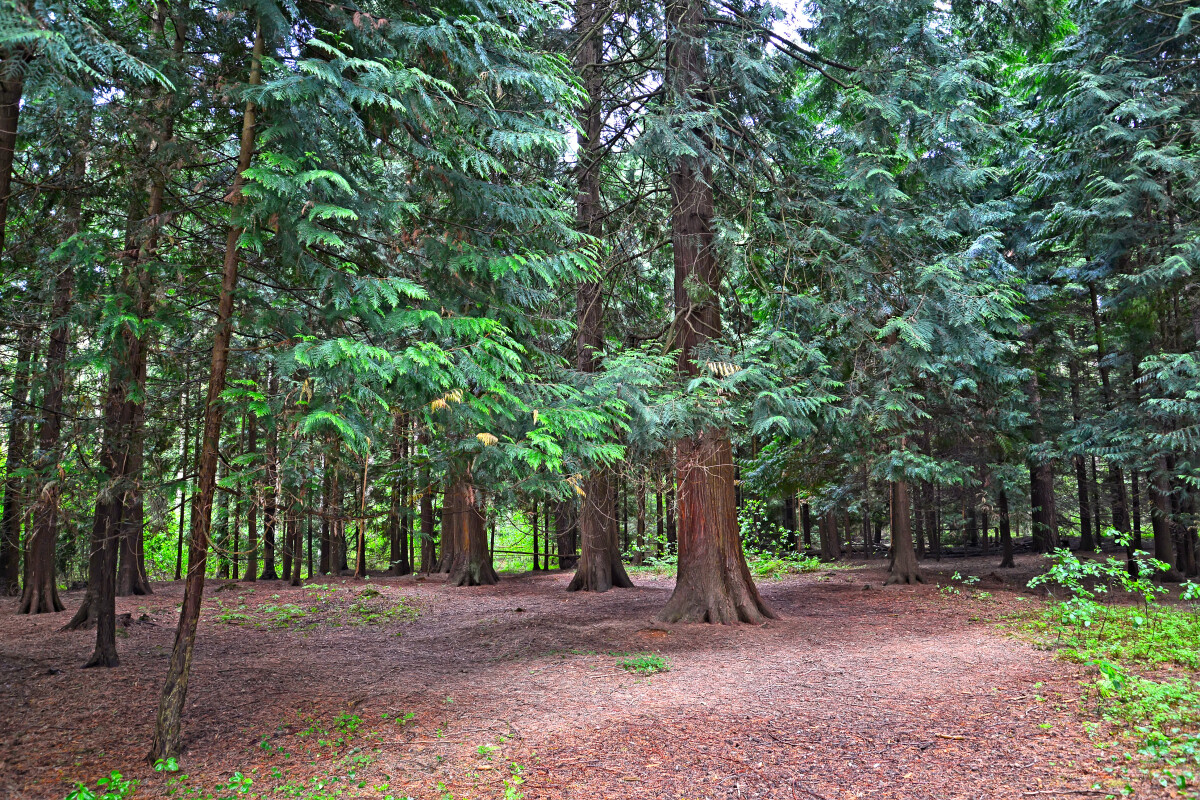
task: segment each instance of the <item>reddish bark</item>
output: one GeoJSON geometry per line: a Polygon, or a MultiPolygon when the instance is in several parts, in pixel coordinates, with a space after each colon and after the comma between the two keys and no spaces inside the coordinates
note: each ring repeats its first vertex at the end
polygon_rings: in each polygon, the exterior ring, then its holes
{"type": "Polygon", "coordinates": [[[898,480],[891,483],[891,542],[889,575],[884,585],[926,583],[920,571],[913,543],[911,523],[911,508],[908,481],[898,480]]]}
{"type": "MultiPolygon", "coordinates": [[[[709,428],[676,444],[676,463],[678,490],[678,572],[675,589],[659,618],[668,621],[703,621],[715,623],[758,622],[774,616],[755,588],[743,555],[736,513],[735,469],[728,432],[709,428]]],[[[696,350],[720,334],[721,325],[719,301],[721,274],[713,249],[713,222],[714,206],[711,169],[698,157],[680,156],[672,166],[671,184],[675,319],[674,338],[678,348],[678,371],[684,378],[697,375],[696,350]]],[[[697,0],[674,0],[667,5],[667,86],[671,99],[682,107],[699,98],[706,84],[705,52],[701,41],[703,4],[697,0]]]]}
{"type": "Polygon", "coordinates": [[[485,519],[479,507],[478,494],[470,482],[469,476],[456,480],[447,487],[442,510],[442,531],[443,553],[448,542],[453,542],[453,558],[450,565],[448,584],[456,586],[492,585],[499,581],[492,564],[492,557],[487,545],[485,519]]]}

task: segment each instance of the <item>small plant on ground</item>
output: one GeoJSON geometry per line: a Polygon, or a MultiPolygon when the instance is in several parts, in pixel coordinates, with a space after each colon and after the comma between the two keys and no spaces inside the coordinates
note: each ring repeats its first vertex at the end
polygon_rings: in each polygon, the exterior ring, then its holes
{"type": "Polygon", "coordinates": [[[643,654],[627,657],[620,662],[620,666],[627,671],[644,675],[666,672],[670,670],[670,664],[668,660],[658,654],[643,654]]]}
{"type": "Polygon", "coordinates": [[[125,800],[132,795],[138,784],[138,780],[124,779],[121,773],[113,770],[108,777],[98,780],[94,790],[85,784],[77,783],[75,789],[66,796],[65,800],[125,800]]]}

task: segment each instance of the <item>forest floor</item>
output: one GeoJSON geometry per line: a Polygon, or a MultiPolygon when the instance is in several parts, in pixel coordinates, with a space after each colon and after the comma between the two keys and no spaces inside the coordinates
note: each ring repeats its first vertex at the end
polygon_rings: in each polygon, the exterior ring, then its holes
{"type": "MultiPolygon", "coordinates": [[[[62,798],[76,781],[92,782],[114,770],[141,781],[133,796],[241,797],[235,770],[254,781],[249,792],[314,800],[345,798],[717,798],[995,798],[1104,796],[1115,786],[1082,728],[1081,681],[1087,668],[1057,660],[1013,631],[1040,599],[1024,585],[1041,565],[1036,556],[1021,556],[1016,570],[995,570],[996,557],[925,562],[928,586],[883,588],[885,560],[759,582],[764,596],[782,618],[763,626],[660,625],[653,619],[672,591],[671,577],[639,575],[637,588],[596,595],[565,593],[569,572],[508,574],[494,587],[458,589],[432,578],[318,579],[296,589],[279,582],[208,582],[184,725],[187,749],[177,773],[155,773],[144,760],[183,585],[159,583],[153,596],[118,599],[135,622],[117,642],[123,664],[116,670],[83,670],[95,632],[59,633],[83,593],[65,593],[66,613],[18,618],[12,598],[0,604],[0,798],[62,798]],[[651,674],[627,671],[625,663],[670,667],[651,674]],[[955,571],[982,578],[968,589],[950,578],[955,571]]],[[[1135,797],[1166,797],[1146,784],[1134,787],[1135,797]]]]}

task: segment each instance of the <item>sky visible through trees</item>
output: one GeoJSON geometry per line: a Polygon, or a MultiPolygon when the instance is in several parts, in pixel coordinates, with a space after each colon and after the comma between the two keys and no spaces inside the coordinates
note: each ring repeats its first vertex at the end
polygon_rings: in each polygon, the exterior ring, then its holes
{"type": "MultiPolygon", "coordinates": [[[[1135,640],[1147,632],[1124,616],[1136,600],[1164,632],[1198,598],[1200,440],[1200,7],[1185,0],[999,0],[995,2],[826,0],[778,5],[748,0],[456,0],[448,4],[250,0],[0,0],[0,611],[19,634],[90,644],[77,665],[120,676],[135,603],[172,598],[142,753],[149,765],[185,764],[194,672],[205,659],[216,586],[244,592],[268,583],[301,598],[310,586],[438,586],[438,597],[496,598],[525,581],[600,615],[590,596],[653,589],[655,601],[612,600],[656,630],[724,637],[725,626],[785,626],[803,603],[768,580],[816,592],[814,570],[855,566],[897,604],[993,595],[946,565],[958,558],[1013,592],[1049,592],[1052,605],[1005,610],[1027,636],[1085,636],[1071,646],[1099,696],[1167,697],[1151,767],[1120,779],[1189,795],[1200,706],[1192,680],[1161,684],[1084,635],[1096,621],[1135,640]]],[[[408,621],[406,601],[377,609],[369,591],[346,614],[408,621]]]]}

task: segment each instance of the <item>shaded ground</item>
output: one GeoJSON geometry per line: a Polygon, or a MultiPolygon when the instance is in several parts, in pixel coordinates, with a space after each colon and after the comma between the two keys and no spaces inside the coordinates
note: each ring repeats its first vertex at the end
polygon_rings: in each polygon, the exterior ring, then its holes
{"type": "MultiPolygon", "coordinates": [[[[1035,563],[1024,556],[1019,569],[991,578],[997,558],[927,563],[930,578],[946,583],[952,571],[981,575],[984,598],[939,591],[936,586],[881,588],[886,562],[761,582],[763,594],[784,619],[763,627],[659,626],[652,618],[670,594],[671,580],[640,576],[637,588],[598,595],[566,594],[567,573],[509,575],[495,587],[449,589],[439,579],[325,580],[297,590],[280,583],[209,583],[185,719],[187,785],[209,790],[236,770],[252,776],[254,792],[291,782],[294,797],[329,797],[504,798],[544,798],[936,798],[1083,797],[1105,777],[1077,717],[1081,670],[1000,631],[995,621],[1034,603],[1017,598],[1035,563]],[[671,671],[645,676],[621,670],[620,661],[634,653],[661,654],[671,671]],[[512,782],[515,762],[523,784],[512,782]]],[[[137,620],[118,643],[123,665],[118,670],[83,670],[95,632],[59,633],[83,593],[68,592],[64,614],[16,617],[12,598],[0,602],[0,797],[62,798],[75,780],[94,780],[114,768],[143,780],[136,797],[165,796],[168,784],[143,763],[182,591],[182,584],[160,584],[152,597],[118,599],[118,610],[137,620]]]]}

